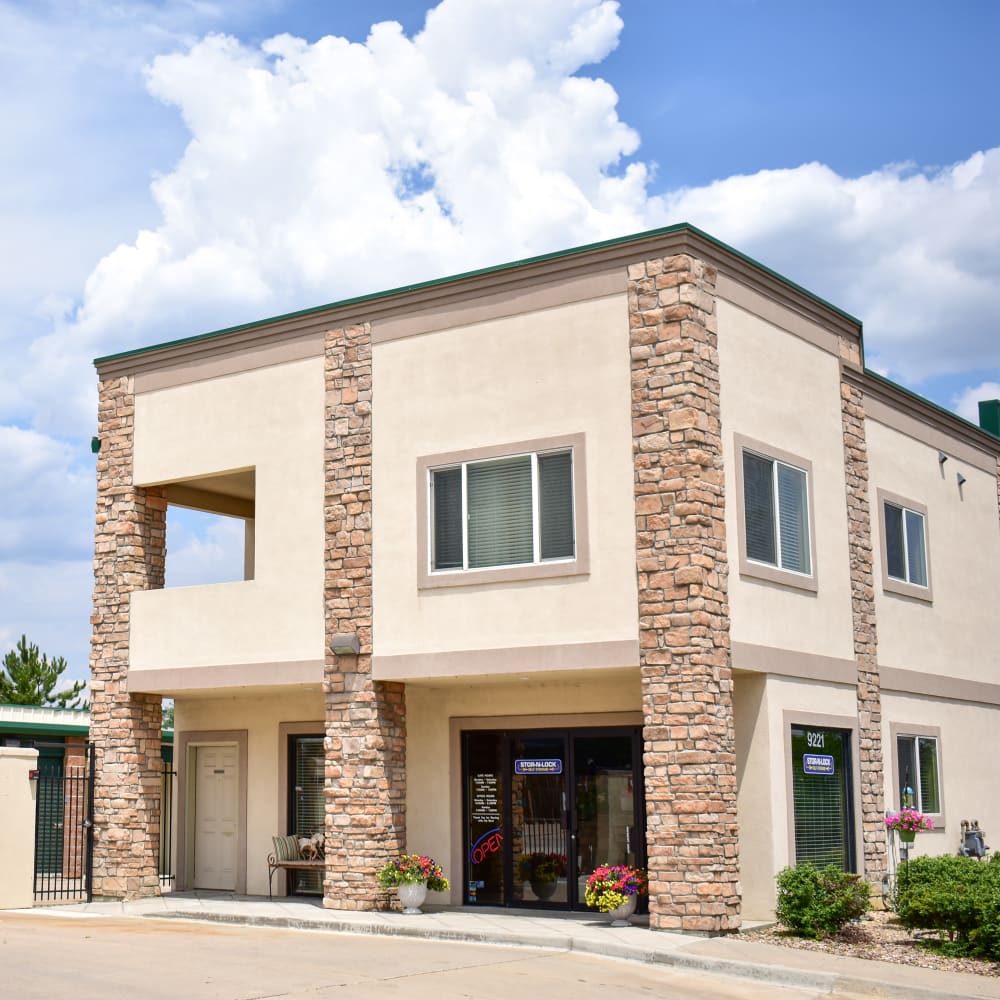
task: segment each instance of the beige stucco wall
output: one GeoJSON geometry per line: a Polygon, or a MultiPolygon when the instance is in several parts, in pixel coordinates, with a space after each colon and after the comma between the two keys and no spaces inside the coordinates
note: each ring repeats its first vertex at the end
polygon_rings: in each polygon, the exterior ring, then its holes
{"type": "MultiPolygon", "coordinates": [[[[287,807],[280,794],[281,769],[287,766],[287,749],[279,731],[280,723],[315,723],[315,733],[322,735],[324,731],[324,705],[321,691],[315,690],[260,697],[237,697],[202,699],[177,699],[175,703],[175,748],[184,733],[247,730],[247,892],[253,896],[268,893],[266,856],[272,849],[272,836],[285,833],[287,807]]],[[[193,788],[189,780],[183,792],[186,798],[188,826],[192,816],[193,788]]],[[[175,845],[184,836],[191,837],[185,831],[174,829],[175,845]]],[[[180,851],[191,861],[191,851],[180,851]]],[[[175,768],[183,763],[175,758],[175,768]]],[[[175,821],[180,810],[175,809],[175,821]]],[[[185,873],[177,872],[182,880],[185,873]]]]}
{"type": "Polygon", "coordinates": [[[131,609],[131,670],[290,661],[322,660],[324,653],[323,592],[323,486],[324,394],[322,358],[308,359],[141,394],[136,397],[134,478],[138,485],[149,485],[252,467],[256,470],[255,580],[133,593],[131,609]]]}
{"type": "Polygon", "coordinates": [[[33,901],[35,812],[37,782],[29,779],[29,771],[37,767],[38,750],[28,748],[0,747],[0,860],[0,909],[32,907],[33,901]]]}
{"type": "Polygon", "coordinates": [[[627,305],[624,295],[572,304],[377,345],[374,350],[373,489],[375,652],[379,655],[636,639],[637,614],[627,305]],[[578,433],[585,433],[591,571],[588,575],[536,581],[419,590],[417,584],[417,457],[578,433]]]}
{"type": "Polygon", "coordinates": [[[482,728],[492,728],[487,720],[504,717],[495,728],[566,727],[576,725],[641,725],[641,698],[638,668],[631,671],[592,671],[569,678],[500,683],[485,681],[451,686],[407,685],[407,844],[410,851],[429,854],[444,865],[452,885],[450,902],[462,903],[461,759],[457,725],[451,719],[483,719],[482,728]]]}
{"type": "Polygon", "coordinates": [[[744,917],[751,919],[766,918],[774,904],[773,868],[775,855],[773,844],[772,785],[781,778],[771,770],[771,743],[767,704],[767,678],[765,674],[739,673],[734,676],[733,693],[737,764],[737,814],[739,827],[740,881],[743,895],[742,910],[744,917]]]}
{"type": "Polygon", "coordinates": [[[996,654],[997,596],[1000,592],[1000,522],[998,518],[996,477],[953,457],[940,466],[937,448],[919,441],[870,418],[865,422],[869,453],[874,552],[876,561],[876,601],[880,663],[886,666],[1000,684],[1000,662],[996,654]],[[881,561],[882,548],[876,490],[880,488],[927,507],[928,547],[933,604],[883,592],[881,561]],[[959,471],[967,479],[960,492],[956,477],[959,471]]]}
{"type": "Polygon", "coordinates": [[[726,482],[726,525],[730,564],[729,589],[733,641],[844,658],[853,657],[851,607],[838,358],[724,300],[718,300],[718,310],[722,429],[726,482]],[[813,593],[740,575],[736,470],[741,458],[734,445],[735,433],[811,461],[815,551],[818,591],[813,593]]]}
{"type": "Polygon", "coordinates": [[[895,810],[900,800],[895,778],[896,748],[890,737],[890,727],[894,724],[905,731],[906,725],[940,729],[939,746],[939,766],[944,812],[944,825],[937,824],[935,830],[918,834],[910,856],[955,854],[960,846],[960,821],[977,819],[986,834],[986,844],[995,847],[1000,843],[1000,802],[997,795],[996,769],[992,757],[992,739],[1000,727],[1000,706],[928,698],[883,691],[882,702],[883,739],[885,766],[885,801],[887,810],[895,810]]]}
{"type": "MultiPolygon", "coordinates": [[[[744,919],[773,919],[775,895],[774,875],[793,860],[792,807],[789,779],[790,747],[786,722],[813,721],[818,717],[828,717],[831,723],[849,729],[857,718],[854,687],[765,675],[739,674],[735,678],[734,695],[739,791],[738,803],[744,919]]],[[[860,826],[860,813],[856,814],[856,826],[860,826]]],[[[855,768],[857,750],[854,746],[855,768]]]]}

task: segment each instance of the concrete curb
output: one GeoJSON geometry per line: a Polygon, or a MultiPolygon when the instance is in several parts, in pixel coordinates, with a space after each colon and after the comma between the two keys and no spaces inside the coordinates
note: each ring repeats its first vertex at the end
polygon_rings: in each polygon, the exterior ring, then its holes
{"type": "MultiPolygon", "coordinates": [[[[896,1000],[954,1000],[963,995],[948,991],[889,983],[880,979],[845,975],[835,972],[815,972],[778,965],[690,954],[675,950],[660,951],[610,940],[596,941],[546,933],[517,933],[496,929],[487,931],[459,930],[425,926],[378,923],[369,924],[331,919],[317,920],[289,917],[246,916],[237,914],[179,910],[165,914],[147,913],[144,917],[155,919],[179,919],[240,925],[420,939],[573,952],[649,965],[666,966],[693,972],[721,975],[757,982],[847,996],[856,995],[874,996],[896,1000]]],[[[964,994],[971,998],[989,994],[964,994]]]]}

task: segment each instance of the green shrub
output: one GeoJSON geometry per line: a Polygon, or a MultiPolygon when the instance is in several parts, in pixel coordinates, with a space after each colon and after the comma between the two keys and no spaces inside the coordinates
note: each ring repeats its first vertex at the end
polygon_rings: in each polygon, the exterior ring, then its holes
{"type": "Polygon", "coordinates": [[[1000,962],[1000,865],[985,863],[973,858],[945,856],[918,858],[901,866],[898,876],[898,913],[902,924],[908,929],[936,930],[953,944],[951,951],[980,955],[1000,962]]]}
{"type": "Polygon", "coordinates": [[[986,868],[979,861],[970,858],[944,856],[940,857],[921,857],[902,865],[897,876],[898,903],[897,908],[901,923],[909,930],[918,929],[936,930],[945,933],[952,940],[966,941],[970,932],[980,923],[979,886],[982,871],[986,868]]]}
{"type": "Polygon", "coordinates": [[[838,932],[850,921],[864,915],[870,907],[870,885],[858,876],[843,871],[833,864],[819,870],[810,862],[783,869],[777,876],[777,918],[784,926],[799,936],[814,938],[822,938],[838,932]]]}

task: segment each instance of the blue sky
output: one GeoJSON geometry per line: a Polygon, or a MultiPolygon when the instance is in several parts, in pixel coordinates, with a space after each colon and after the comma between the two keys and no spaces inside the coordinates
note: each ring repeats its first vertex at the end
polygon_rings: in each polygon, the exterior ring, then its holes
{"type": "MultiPolygon", "coordinates": [[[[82,0],[0,2],[0,112],[6,149],[0,161],[0,256],[0,459],[6,471],[0,496],[0,648],[10,649],[22,631],[86,676],[94,469],[87,445],[96,421],[93,357],[399,284],[683,220],[700,226],[864,320],[869,365],[969,418],[977,398],[1000,395],[1000,93],[993,65],[1000,37],[1000,4],[993,2],[793,2],[789,0],[720,0],[711,6],[655,0],[447,0],[443,3],[267,0],[136,0],[123,6],[82,0]],[[400,23],[370,35],[373,22],[400,23]]],[[[175,583],[227,574],[235,556],[237,535],[190,519],[173,528],[170,557],[175,583]]]]}

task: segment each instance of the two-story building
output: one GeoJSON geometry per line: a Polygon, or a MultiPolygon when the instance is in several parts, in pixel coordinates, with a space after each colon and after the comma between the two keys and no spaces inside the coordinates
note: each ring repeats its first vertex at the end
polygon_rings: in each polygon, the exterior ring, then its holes
{"type": "Polygon", "coordinates": [[[987,432],[865,370],[860,321],[696,229],[683,225],[365,297],[97,360],[100,392],[91,733],[99,748],[95,893],[108,896],[155,892],[161,697],[175,698],[177,885],[264,893],[273,835],[326,832],[325,904],[346,909],[379,906],[373,872],[400,850],[434,855],[452,878],[450,904],[582,909],[585,876],[603,862],[649,866],[651,926],[720,933],[773,911],[773,874],[795,860],[832,861],[878,882],[888,866],[884,813],[906,798],[938,820],[916,849],[952,854],[962,817],[1000,829],[994,770],[980,765],[1000,721],[995,595],[1000,592],[999,403],[982,407],[987,432]],[[166,509],[172,503],[245,520],[245,580],[163,590],[166,509]],[[523,857],[540,852],[566,858],[555,885],[532,884],[523,857]]]}

